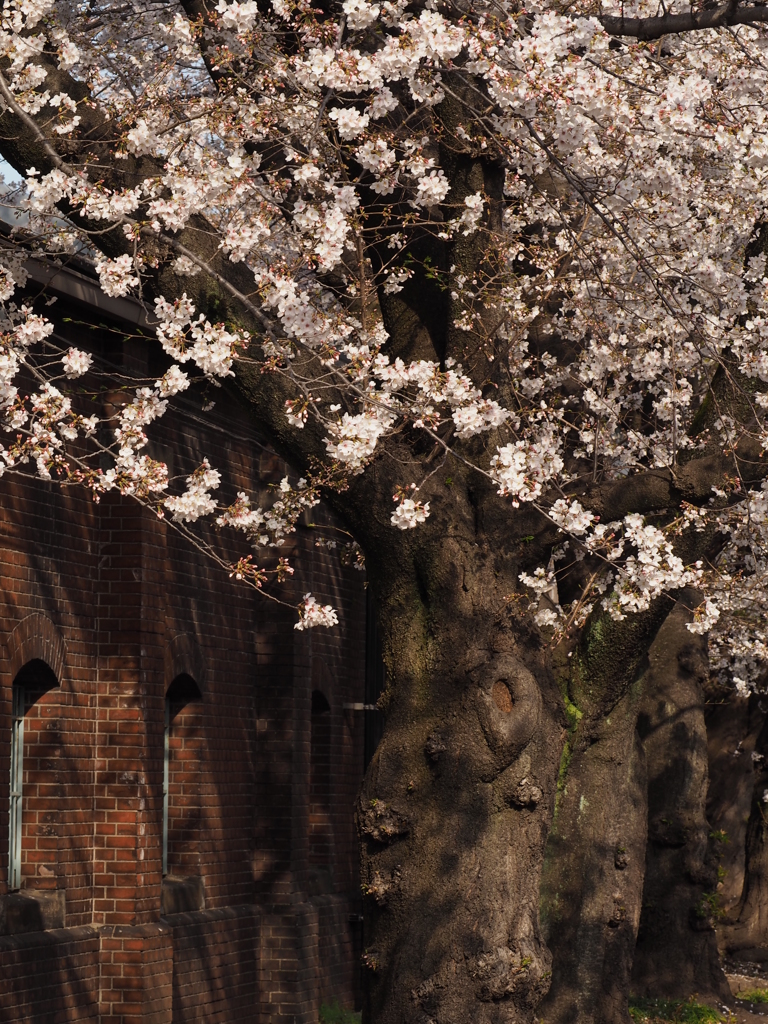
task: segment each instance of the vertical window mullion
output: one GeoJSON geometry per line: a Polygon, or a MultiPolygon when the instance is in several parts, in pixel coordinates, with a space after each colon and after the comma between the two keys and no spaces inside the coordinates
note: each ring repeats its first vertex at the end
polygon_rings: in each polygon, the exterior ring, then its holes
{"type": "Polygon", "coordinates": [[[162,838],[162,876],[168,875],[168,847],[169,787],[170,723],[170,702],[166,697],[165,704],[163,758],[163,815],[162,838]]]}
{"type": "Polygon", "coordinates": [[[23,733],[25,696],[23,686],[14,683],[12,693],[12,720],[9,841],[9,886],[11,890],[20,888],[21,880],[22,825],[23,796],[22,792],[23,778],[23,733]]]}

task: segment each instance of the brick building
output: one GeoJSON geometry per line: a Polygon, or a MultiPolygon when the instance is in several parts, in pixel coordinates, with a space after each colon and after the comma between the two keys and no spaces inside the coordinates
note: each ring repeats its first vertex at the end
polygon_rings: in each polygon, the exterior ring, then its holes
{"type": "MultiPolygon", "coordinates": [[[[373,728],[360,707],[369,697],[376,663],[366,676],[365,596],[361,575],[341,566],[332,552],[316,549],[306,529],[296,534],[294,562],[302,567],[294,595],[310,589],[337,606],[340,630],[295,632],[293,614],[239,585],[162,522],[127,499],[109,494],[96,505],[85,491],[7,476],[0,480],[0,660],[0,1023],[182,1024],[245,1021],[315,1023],[320,1002],[334,999],[351,1008],[359,998],[360,901],[353,809],[373,728]]],[[[86,271],[60,269],[32,261],[28,289],[58,296],[50,311],[60,337],[96,352],[100,364],[133,379],[157,376],[159,346],[122,336],[142,319],[138,303],[104,297],[86,271]]],[[[227,401],[226,414],[201,414],[201,396],[190,395],[179,414],[160,422],[152,440],[175,474],[187,474],[206,456],[235,486],[252,492],[280,479],[286,469],[253,433],[246,414],[227,401]]]]}

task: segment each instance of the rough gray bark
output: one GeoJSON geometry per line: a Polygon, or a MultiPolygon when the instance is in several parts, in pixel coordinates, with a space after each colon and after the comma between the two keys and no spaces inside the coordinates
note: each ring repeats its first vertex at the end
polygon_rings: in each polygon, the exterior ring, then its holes
{"type": "Polygon", "coordinates": [[[702,685],[708,673],[706,641],[685,629],[698,598],[693,592],[685,592],[667,619],[651,648],[638,727],[645,753],[648,777],[648,830],[642,912],[632,975],[632,990],[640,995],[683,999],[694,993],[702,1000],[729,999],[730,991],[719,963],[715,931],[717,908],[717,847],[705,815],[708,778],[707,741],[703,710],[702,685]]]}
{"type": "MultiPolygon", "coordinates": [[[[454,479],[450,504],[436,491],[432,515],[421,531],[386,544],[372,537],[386,515],[360,491],[356,536],[368,537],[369,573],[381,614],[389,683],[384,699],[387,715],[384,736],[367,776],[358,810],[364,886],[367,894],[366,951],[368,1002],[365,1020],[385,1024],[426,1024],[430,1021],[528,1022],[540,1015],[550,1024],[578,1019],[615,1024],[626,1021],[632,956],[640,912],[646,823],[645,759],[635,731],[647,651],[672,604],[666,598],[622,623],[595,614],[575,647],[552,658],[543,638],[505,598],[533,545],[550,529],[530,511],[528,520],[497,519],[499,503],[491,491],[478,490],[470,470],[454,479]],[[547,949],[539,924],[540,879],[546,844],[547,856],[543,893],[547,949]],[[554,829],[547,842],[559,782],[560,795],[554,829]],[[538,1006],[551,982],[550,996],[538,1006]]],[[[354,494],[346,493],[346,516],[356,513],[354,494]]],[[[386,486],[386,463],[377,463],[380,484],[386,486]]]]}
{"type": "Polygon", "coordinates": [[[627,1021],[630,977],[642,896],[647,814],[646,760],[636,730],[647,666],[647,653],[673,604],[663,597],[644,612],[620,623],[593,613],[576,647],[562,658],[560,678],[570,719],[569,754],[560,765],[560,798],[548,846],[542,892],[546,933],[553,952],[553,982],[541,1011],[544,1019],[561,1024],[583,1019],[598,1024],[627,1021]]]}

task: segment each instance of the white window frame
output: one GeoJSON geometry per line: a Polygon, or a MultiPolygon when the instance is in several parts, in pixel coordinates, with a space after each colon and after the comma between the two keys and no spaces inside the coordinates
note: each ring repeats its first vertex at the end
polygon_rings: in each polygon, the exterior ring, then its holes
{"type": "Polygon", "coordinates": [[[18,890],[21,885],[22,850],[23,777],[24,716],[25,704],[25,689],[23,684],[14,683],[12,690],[12,724],[11,747],[9,825],[9,866],[8,885],[10,890],[18,890]]]}

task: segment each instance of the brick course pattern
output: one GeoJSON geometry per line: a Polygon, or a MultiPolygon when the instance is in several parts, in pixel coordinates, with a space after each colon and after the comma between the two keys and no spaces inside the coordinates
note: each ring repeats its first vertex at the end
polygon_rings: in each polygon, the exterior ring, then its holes
{"type": "MultiPolygon", "coordinates": [[[[363,715],[343,707],[363,700],[365,649],[364,593],[360,574],[341,567],[333,552],[315,549],[310,532],[301,527],[286,551],[298,567],[290,601],[310,589],[338,607],[341,629],[321,634],[294,631],[292,614],[237,585],[164,523],[120,496],[107,495],[96,505],[84,492],[6,476],[0,482],[0,1003],[0,1024],[197,1024],[274,1023],[315,1024],[321,999],[352,1007],[359,1001],[359,884],[353,812],[363,769],[363,715]],[[11,725],[13,682],[25,684],[21,887],[8,891],[11,725]],[[169,700],[168,878],[162,878],[165,699],[169,700]],[[322,694],[323,712],[313,714],[313,692],[322,694]]],[[[193,395],[182,412],[150,438],[175,475],[187,475],[206,455],[233,487],[263,493],[286,473],[285,465],[253,436],[245,417],[229,406],[219,421],[201,418],[193,395]]],[[[110,344],[110,359],[129,374],[156,376],[147,344],[94,334],[91,347],[110,344]]],[[[77,326],[89,313],[61,296],[59,335],[85,345],[77,326]]]]}
{"type": "Polygon", "coordinates": [[[173,931],[174,955],[172,992],[173,1020],[182,1020],[191,1024],[227,1024],[231,1021],[252,1020],[254,1011],[260,1000],[259,972],[261,931],[261,913],[259,908],[252,906],[191,914],[172,915],[165,919],[173,931]]]}
{"type": "Polygon", "coordinates": [[[0,1018],[4,1024],[20,1024],[33,1021],[37,1024],[73,1024],[87,1021],[96,1023],[99,1018],[99,934],[92,926],[77,929],[62,930],[0,938],[0,1018]]]}

